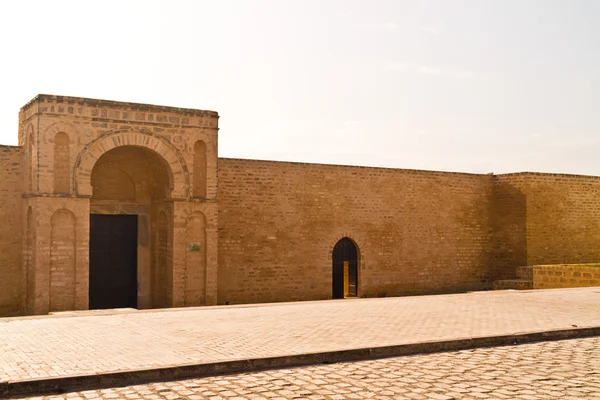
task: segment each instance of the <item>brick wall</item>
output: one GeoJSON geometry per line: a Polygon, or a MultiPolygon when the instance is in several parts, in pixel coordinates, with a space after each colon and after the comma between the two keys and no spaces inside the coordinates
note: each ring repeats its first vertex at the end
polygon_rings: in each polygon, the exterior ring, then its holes
{"type": "Polygon", "coordinates": [[[482,288],[491,279],[488,252],[491,228],[489,199],[492,193],[492,176],[481,175],[276,162],[230,159],[219,159],[219,258],[218,301],[232,303],[319,299],[331,298],[332,272],[331,252],[336,242],[346,235],[354,240],[359,247],[359,296],[388,296],[408,294],[457,291],[482,288]]]}
{"type": "Polygon", "coordinates": [[[559,174],[521,173],[504,175],[498,177],[505,187],[504,192],[513,194],[512,207],[506,209],[510,211],[508,219],[514,221],[512,224],[503,224],[503,243],[512,243],[502,251],[507,256],[512,246],[515,259],[523,258],[523,234],[522,223],[523,219],[522,208],[526,209],[526,260],[521,260],[520,265],[560,264],[567,263],[587,263],[600,261],[600,177],[559,174]]]}
{"type": "Polygon", "coordinates": [[[499,175],[493,177],[493,195],[490,203],[493,229],[493,241],[490,248],[490,266],[494,279],[512,279],[516,277],[516,266],[527,265],[527,218],[526,195],[518,189],[517,184],[525,178],[508,175],[499,175]]]}
{"type": "Polygon", "coordinates": [[[87,308],[89,275],[89,213],[138,214],[138,303],[140,307],[216,304],[217,234],[217,193],[218,113],[209,111],[48,95],[39,95],[21,109],[19,115],[19,143],[23,152],[23,190],[3,175],[12,173],[10,167],[2,168],[0,208],[21,224],[14,230],[10,229],[11,220],[1,219],[0,250],[11,248],[0,256],[0,281],[0,290],[6,285],[12,291],[0,293],[0,316],[16,313],[44,314],[50,311],[87,308]],[[147,164],[130,152],[142,149],[153,157],[147,164]],[[6,205],[14,200],[22,201],[26,216],[6,205]],[[191,256],[187,254],[190,243],[200,243],[200,249],[191,256]],[[166,171],[165,179],[157,179],[151,172],[157,168],[166,171]],[[12,242],[25,244],[23,263],[20,248],[13,251],[12,242]],[[22,272],[23,282],[14,282],[13,271],[22,272]],[[24,234],[18,230],[28,225],[32,227],[24,234]],[[158,224],[161,211],[166,223],[158,224]]]}
{"type": "Polygon", "coordinates": [[[562,288],[600,286],[600,264],[562,264],[558,265],[538,265],[533,267],[533,277],[534,289],[562,288]]]}
{"type": "Polygon", "coordinates": [[[147,307],[295,300],[324,299],[332,297],[332,251],[337,241],[348,236],[359,246],[358,287],[359,296],[380,296],[459,291],[486,288],[493,279],[512,278],[518,265],[600,262],[600,177],[530,173],[483,175],[229,159],[218,159],[218,115],[214,112],[40,94],[20,110],[19,144],[23,147],[0,146],[0,316],[25,312],[44,313],[50,309],[87,308],[89,212],[120,213],[134,201],[139,219],[140,306],[147,307]],[[159,186],[157,179],[140,176],[125,186],[128,162],[147,172],[153,168],[136,160],[119,146],[143,147],[155,156],[151,164],[163,163],[168,175],[159,186]],[[93,174],[95,163],[107,152],[112,152],[103,160],[116,162],[100,162],[93,174]],[[75,282],[75,291],[64,291],[75,282]]]}
{"type": "Polygon", "coordinates": [[[49,311],[67,311],[76,309],[76,217],[71,211],[64,209],[60,209],[53,214],[51,218],[50,245],[49,311]]]}
{"type": "Polygon", "coordinates": [[[21,191],[21,159],[22,155],[20,147],[0,146],[0,219],[1,223],[0,230],[0,316],[17,315],[22,311],[24,290],[21,257],[22,224],[21,217],[22,212],[21,191]]]}

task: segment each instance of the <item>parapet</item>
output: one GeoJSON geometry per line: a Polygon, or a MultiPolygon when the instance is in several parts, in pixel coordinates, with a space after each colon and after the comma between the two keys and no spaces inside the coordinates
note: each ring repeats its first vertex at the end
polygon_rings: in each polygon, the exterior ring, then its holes
{"type": "Polygon", "coordinates": [[[77,97],[59,96],[55,95],[39,94],[20,109],[19,122],[23,122],[39,113],[57,116],[68,116],[85,118],[112,123],[148,123],[153,125],[178,126],[185,128],[190,127],[209,128],[218,129],[218,113],[213,111],[154,105],[77,97]]]}

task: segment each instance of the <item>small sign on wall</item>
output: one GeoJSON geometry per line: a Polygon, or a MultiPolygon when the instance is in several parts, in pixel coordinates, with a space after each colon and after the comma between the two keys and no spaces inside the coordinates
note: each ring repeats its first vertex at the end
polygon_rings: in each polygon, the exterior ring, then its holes
{"type": "Polygon", "coordinates": [[[190,243],[189,248],[189,250],[190,252],[199,251],[201,250],[201,247],[199,243],[190,243]]]}

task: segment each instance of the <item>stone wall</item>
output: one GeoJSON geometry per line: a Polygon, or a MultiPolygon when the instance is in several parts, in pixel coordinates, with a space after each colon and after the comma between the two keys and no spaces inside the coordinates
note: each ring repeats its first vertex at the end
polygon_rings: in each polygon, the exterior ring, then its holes
{"type": "Polygon", "coordinates": [[[0,146],[0,273],[0,316],[16,315],[21,312],[23,305],[24,280],[21,263],[22,258],[21,251],[22,230],[21,169],[22,152],[20,147],[6,146],[0,146]]]}
{"type": "Polygon", "coordinates": [[[600,264],[560,264],[558,265],[537,265],[533,267],[533,281],[534,289],[565,288],[580,287],[600,286],[600,264]]]}
{"type": "Polygon", "coordinates": [[[138,215],[138,304],[140,308],[324,299],[332,296],[332,250],[339,240],[348,236],[358,247],[358,296],[366,297],[465,291],[488,288],[493,280],[514,278],[517,265],[600,262],[600,177],[531,173],[485,175],[218,158],[218,116],[217,112],[59,96],[39,95],[20,110],[18,147],[0,145],[0,316],[88,308],[89,254],[89,219],[90,213],[138,215]]]}
{"type": "Polygon", "coordinates": [[[90,176],[94,162],[105,152],[118,146],[138,146],[150,148],[166,160],[176,177],[173,185],[173,197],[183,199],[193,195],[189,189],[193,186],[205,186],[203,198],[214,199],[217,191],[217,136],[218,116],[216,112],[101,100],[47,95],[39,95],[21,109],[19,116],[20,129],[19,144],[25,148],[24,152],[28,153],[26,177],[28,181],[25,192],[47,195],[70,193],[87,196],[91,195],[90,176]],[[201,159],[205,168],[200,177],[194,177],[194,159],[201,159]],[[69,175],[66,185],[63,175],[66,170],[69,175]],[[199,179],[204,180],[203,185],[198,184],[199,179]]]}
{"type": "Polygon", "coordinates": [[[490,249],[490,267],[493,272],[494,279],[515,279],[516,267],[527,264],[527,217],[526,196],[515,184],[519,180],[510,175],[495,175],[493,179],[493,194],[490,204],[490,212],[492,217],[493,239],[490,249]]]}
{"type": "Polygon", "coordinates": [[[489,266],[491,233],[490,200],[493,189],[492,176],[407,170],[228,159],[219,159],[219,258],[218,301],[233,303],[327,299],[332,297],[332,249],[340,238],[349,237],[359,246],[359,296],[365,297],[460,291],[485,287],[492,278],[489,266]]]}
{"type": "Polygon", "coordinates": [[[495,214],[500,234],[497,243],[499,257],[507,258],[516,265],[525,265],[587,263],[600,261],[600,183],[600,177],[562,174],[520,173],[497,176],[497,181],[502,183],[500,192],[509,200],[504,202],[504,207],[496,210],[495,214]]]}
{"type": "Polygon", "coordinates": [[[209,111],[48,95],[39,95],[21,109],[19,116],[19,147],[3,149],[0,182],[0,212],[6,212],[0,235],[0,289],[9,288],[0,294],[0,316],[14,314],[44,314],[48,312],[88,308],[89,258],[89,214],[138,214],[138,304],[140,308],[214,304],[217,297],[217,195],[218,113],[209,111]],[[187,255],[190,243],[200,247],[193,255],[187,255]],[[164,179],[157,179],[156,168],[164,170],[164,179]]]}

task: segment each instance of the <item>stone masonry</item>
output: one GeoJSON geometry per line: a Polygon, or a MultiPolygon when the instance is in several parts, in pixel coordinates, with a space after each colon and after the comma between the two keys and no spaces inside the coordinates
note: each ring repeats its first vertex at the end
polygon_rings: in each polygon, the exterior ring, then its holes
{"type": "Polygon", "coordinates": [[[281,301],[330,299],[334,282],[332,270],[333,249],[341,238],[350,238],[357,251],[357,296],[378,297],[488,289],[495,279],[515,279],[517,266],[556,263],[594,263],[600,256],[600,177],[533,173],[488,175],[218,158],[218,116],[217,112],[39,94],[19,112],[19,146],[0,146],[0,222],[0,316],[89,309],[92,288],[103,279],[114,286],[125,280],[119,274],[89,277],[99,250],[89,246],[111,236],[111,249],[123,247],[119,235],[91,231],[90,216],[134,216],[137,220],[134,259],[133,302],[137,308],[154,308],[281,301]]]}
{"type": "Polygon", "coordinates": [[[563,264],[561,265],[537,265],[532,268],[533,275],[532,278],[534,288],[541,289],[579,287],[591,287],[600,286],[600,264],[563,264]]]}
{"type": "Polygon", "coordinates": [[[140,308],[215,304],[217,281],[217,113],[213,112],[65,97],[40,95],[23,107],[19,115],[19,147],[3,149],[2,208],[10,217],[3,219],[2,260],[0,275],[0,314],[42,314],[55,311],[88,309],[90,214],[138,215],[137,276],[137,303],[140,308]],[[189,243],[200,243],[199,250],[190,258],[185,250],[189,243]],[[199,173],[195,165],[204,166],[199,173]]]}

